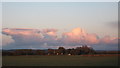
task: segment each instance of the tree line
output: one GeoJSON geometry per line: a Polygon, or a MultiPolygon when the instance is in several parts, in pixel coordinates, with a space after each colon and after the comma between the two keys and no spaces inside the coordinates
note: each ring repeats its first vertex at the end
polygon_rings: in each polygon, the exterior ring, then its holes
{"type": "MultiPolygon", "coordinates": [[[[23,49],[9,50],[3,50],[2,53],[3,56],[11,56],[24,55],[81,55],[94,54],[107,54],[110,52],[103,51],[105,52],[101,51],[103,52],[99,52],[95,51],[92,47],[85,46],[81,46],[83,47],[79,47],[68,49],[63,48],[65,47],[60,47],[57,49],[49,49],[43,50],[39,49],[35,50],[31,49],[23,49]]],[[[116,54],[116,50],[115,52],[113,51],[111,52],[110,53],[112,54],[116,54]]]]}

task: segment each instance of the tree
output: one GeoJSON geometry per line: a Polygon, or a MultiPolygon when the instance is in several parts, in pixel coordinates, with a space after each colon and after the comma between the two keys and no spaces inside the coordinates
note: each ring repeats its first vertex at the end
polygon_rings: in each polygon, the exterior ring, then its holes
{"type": "Polygon", "coordinates": [[[75,54],[78,55],[80,55],[82,52],[82,48],[81,47],[77,47],[75,50],[75,54]]]}
{"type": "Polygon", "coordinates": [[[48,55],[54,55],[54,50],[52,49],[48,49],[48,55]]]}
{"type": "Polygon", "coordinates": [[[43,50],[36,50],[36,54],[39,55],[45,55],[45,51],[43,50]]]}
{"type": "Polygon", "coordinates": [[[65,54],[65,48],[63,47],[59,47],[57,51],[58,53],[58,54],[62,55],[65,54]]]}
{"type": "Polygon", "coordinates": [[[75,49],[73,47],[70,51],[71,56],[72,55],[75,55],[75,49]]]}
{"type": "Polygon", "coordinates": [[[88,47],[87,45],[80,47],[79,47],[75,49],[81,52],[78,54],[91,54],[95,53],[95,52],[92,47],[88,47]]]}

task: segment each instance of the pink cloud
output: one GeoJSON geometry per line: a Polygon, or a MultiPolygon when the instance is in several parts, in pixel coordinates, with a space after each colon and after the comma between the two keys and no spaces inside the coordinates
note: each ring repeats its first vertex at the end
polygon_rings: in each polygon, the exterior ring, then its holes
{"type": "Polygon", "coordinates": [[[38,32],[38,30],[34,29],[25,28],[27,29],[23,28],[15,28],[7,29],[9,28],[4,28],[2,32],[9,35],[19,35],[17,34],[22,35],[27,35],[38,34],[35,32],[38,32]]]}
{"type": "Polygon", "coordinates": [[[69,32],[63,33],[63,36],[67,42],[74,42],[79,43],[83,43],[88,44],[86,43],[91,44],[95,44],[99,42],[99,41],[96,34],[89,34],[85,32],[86,31],[80,28],[74,28],[73,30],[69,32]]]}
{"type": "Polygon", "coordinates": [[[115,37],[105,36],[99,40],[101,41],[99,42],[109,44],[114,44],[118,43],[118,39],[120,38],[115,37]]]}
{"type": "Polygon", "coordinates": [[[87,34],[85,37],[86,42],[92,44],[98,44],[99,42],[98,36],[95,34],[87,34]]]}
{"type": "Polygon", "coordinates": [[[2,32],[3,34],[11,36],[12,38],[15,42],[14,41],[15,45],[43,45],[44,43],[53,44],[57,42],[56,39],[57,41],[57,33],[56,35],[57,30],[55,29],[46,29],[42,30],[36,29],[31,29],[25,28],[27,29],[23,28],[24,29],[20,28],[11,28],[7,29],[9,28],[4,28],[2,32]]]}
{"type": "Polygon", "coordinates": [[[118,38],[114,37],[106,36],[102,38],[98,38],[100,37],[96,34],[90,34],[88,33],[84,30],[80,28],[75,28],[69,32],[62,33],[62,37],[58,37],[57,32],[59,30],[53,29],[42,29],[44,30],[37,29],[21,28],[4,28],[2,31],[3,34],[11,36],[14,41],[14,44],[15,42],[17,46],[18,44],[23,45],[44,45],[46,43],[48,48],[49,45],[56,46],[60,46],[62,45],[67,47],[68,46],[69,48],[69,45],[78,46],[82,45],[83,44],[93,45],[106,44],[117,44],[118,42],[118,38]]]}
{"type": "Polygon", "coordinates": [[[55,29],[43,29],[42,32],[48,35],[53,36],[57,36],[56,32],[58,31],[55,29]]]}

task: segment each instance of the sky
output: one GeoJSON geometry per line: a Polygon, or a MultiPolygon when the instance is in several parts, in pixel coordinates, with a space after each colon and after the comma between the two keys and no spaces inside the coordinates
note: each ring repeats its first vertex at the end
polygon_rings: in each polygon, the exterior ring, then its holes
{"type": "Polygon", "coordinates": [[[13,48],[56,48],[60,46],[66,47],[67,48],[80,46],[86,44],[93,47],[94,48],[100,50],[100,49],[107,50],[115,50],[117,49],[118,27],[118,6],[117,2],[3,2],[2,5],[2,31],[2,45],[4,49],[13,48]]]}

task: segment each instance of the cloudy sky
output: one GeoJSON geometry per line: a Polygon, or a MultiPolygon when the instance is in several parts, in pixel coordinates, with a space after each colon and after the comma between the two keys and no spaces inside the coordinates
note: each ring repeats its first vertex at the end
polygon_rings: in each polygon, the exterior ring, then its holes
{"type": "Polygon", "coordinates": [[[44,2],[5,2],[3,3],[2,4],[2,19],[3,23],[2,28],[2,43],[3,49],[23,48],[38,48],[43,49],[52,48],[56,48],[60,46],[62,46],[66,48],[72,48],[77,47],[83,45],[88,45],[93,47],[94,49],[99,50],[115,50],[117,49],[118,41],[118,6],[117,2],[70,2],[44,2]]]}

